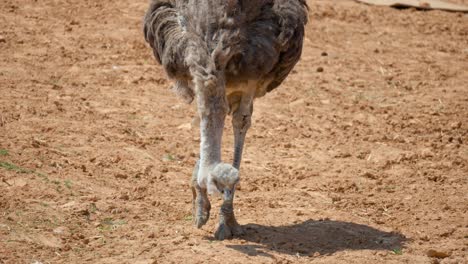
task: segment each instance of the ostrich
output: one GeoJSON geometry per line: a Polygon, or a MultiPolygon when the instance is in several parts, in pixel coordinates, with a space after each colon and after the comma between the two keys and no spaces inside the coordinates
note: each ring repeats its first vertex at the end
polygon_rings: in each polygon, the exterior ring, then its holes
{"type": "Polygon", "coordinates": [[[144,34],[146,40],[152,48],[156,61],[162,65],[170,79],[174,80],[173,90],[190,104],[195,98],[200,122],[200,157],[194,169],[191,182],[193,195],[193,214],[196,227],[201,228],[208,221],[211,207],[208,194],[221,192],[223,199],[220,214],[219,225],[215,233],[215,238],[221,240],[244,234],[235,218],[233,208],[234,193],[239,179],[239,172],[246,133],[250,126],[254,99],[263,96],[277,87],[284,81],[301,56],[304,33],[304,27],[307,22],[308,7],[305,0],[152,0],[144,18],[144,34]],[[234,136],[234,156],[232,165],[221,162],[221,141],[225,118],[228,114],[232,115],[232,121],[234,136]]]}

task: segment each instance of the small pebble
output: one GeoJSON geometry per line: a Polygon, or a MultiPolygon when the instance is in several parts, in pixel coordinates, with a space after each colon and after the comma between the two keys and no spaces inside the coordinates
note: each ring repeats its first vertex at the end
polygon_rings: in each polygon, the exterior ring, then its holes
{"type": "Polygon", "coordinates": [[[421,153],[421,157],[424,158],[429,158],[434,157],[435,153],[434,155],[434,151],[433,153],[432,150],[428,148],[426,148],[422,150],[421,153]]]}
{"type": "Polygon", "coordinates": [[[459,122],[455,122],[451,124],[451,128],[454,129],[456,129],[461,128],[462,124],[462,123],[458,121],[459,122]]]}
{"type": "Polygon", "coordinates": [[[68,228],[66,227],[60,226],[62,227],[58,227],[53,230],[53,234],[54,233],[58,235],[65,235],[70,233],[68,232],[70,232],[68,228]]]}
{"type": "Polygon", "coordinates": [[[122,179],[127,179],[128,177],[129,176],[121,173],[119,173],[115,175],[115,178],[122,179]]]}
{"type": "Polygon", "coordinates": [[[451,256],[451,252],[447,252],[438,250],[431,249],[427,251],[427,255],[428,257],[439,258],[446,258],[450,256],[451,256]]]}
{"type": "Polygon", "coordinates": [[[318,67],[317,70],[317,72],[323,72],[324,70],[324,68],[322,67],[318,67]]]}

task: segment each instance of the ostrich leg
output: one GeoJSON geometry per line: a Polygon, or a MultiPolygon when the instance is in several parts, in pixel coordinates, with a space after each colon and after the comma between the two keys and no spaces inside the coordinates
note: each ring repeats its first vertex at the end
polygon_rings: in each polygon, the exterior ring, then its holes
{"type": "Polygon", "coordinates": [[[192,176],[191,185],[193,197],[192,204],[193,208],[192,211],[195,227],[200,228],[206,224],[209,219],[211,207],[210,201],[209,201],[206,188],[201,188],[197,181],[198,177],[198,173],[200,165],[200,160],[198,160],[195,166],[192,176]]]}
{"type": "Polygon", "coordinates": [[[234,112],[232,121],[234,133],[234,153],[233,166],[239,171],[242,158],[244,143],[247,132],[251,125],[251,118],[253,110],[253,105],[252,99],[244,105],[242,100],[240,107],[235,113],[234,112]]]}
{"type": "Polygon", "coordinates": [[[215,179],[210,172],[221,162],[221,143],[225,117],[227,113],[227,103],[225,93],[224,79],[214,70],[214,66],[210,64],[206,65],[202,64],[210,61],[209,57],[195,47],[190,47],[194,50],[190,50],[188,60],[194,78],[195,90],[198,112],[200,119],[200,158],[195,167],[192,177],[193,209],[194,219],[196,227],[200,228],[208,222],[211,206],[208,197],[207,192],[213,192],[215,179]]]}
{"type": "MultiPolygon", "coordinates": [[[[241,100],[240,106],[233,114],[232,122],[234,131],[234,141],[235,139],[234,154],[233,167],[239,170],[240,166],[245,138],[247,131],[250,127],[251,123],[251,117],[253,110],[253,95],[244,95],[241,100]]],[[[234,236],[238,236],[244,233],[241,226],[238,223],[234,214],[233,204],[235,187],[230,193],[223,193],[223,197],[224,201],[221,207],[220,216],[220,222],[219,227],[215,234],[215,237],[220,240],[234,236]]]]}

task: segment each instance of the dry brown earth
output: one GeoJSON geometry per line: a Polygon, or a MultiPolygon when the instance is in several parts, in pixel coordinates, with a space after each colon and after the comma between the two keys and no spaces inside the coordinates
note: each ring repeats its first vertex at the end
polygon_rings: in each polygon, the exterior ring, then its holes
{"type": "MultiPolygon", "coordinates": [[[[284,85],[256,103],[253,126],[249,133],[242,171],[242,186],[236,201],[237,216],[247,231],[244,237],[222,242],[212,240],[217,218],[216,207],[208,225],[201,230],[191,227],[189,178],[197,156],[199,137],[196,129],[190,129],[195,110],[172,95],[162,70],[156,64],[142,37],[141,18],[147,6],[147,1],[33,0],[1,0],[0,9],[0,263],[389,263],[468,263],[468,14],[437,11],[400,10],[362,5],[351,1],[310,1],[311,10],[303,59],[284,85]]],[[[223,155],[228,159],[232,154],[232,133],[227,124],[223,155]]]]}

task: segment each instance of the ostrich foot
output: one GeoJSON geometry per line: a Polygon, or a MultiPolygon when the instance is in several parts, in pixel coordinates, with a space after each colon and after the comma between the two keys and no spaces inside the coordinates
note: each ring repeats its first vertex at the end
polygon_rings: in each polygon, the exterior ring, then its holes
{"type": "Polygon", "coordinates": [[[196,188],[192,188],[193,194],[194,192],[193,205],[193,215],[194,223],[197,228],[200,228],[206,224],[209,219],[210,215],[211,204],[210,203],[207,196],[206,195],[206,189],[205,191],[205,195],[203,195],[203,190],[197,191],[196,188]]]}
{"type": "Polygon", "coordinates": [[[200,228],[206,224],[209,219],[210,214],[211,206],[209,199],[208,200],[207,190],[202,188],[198,185],[197,178],[198,171],[199,167],[199,160],[194,169],[192,176],[192,192],[193,196],[192,205],[192,213],[194,221],[194,225],[198,228],[200,228]]]}
{"type": "Polygon", "coordinates": [[[242,228],[237,222],[233,223],[220,222],[218,228],[215,233],[215,238],[218,240],[230,239],[234,237],[235,236],[241,236],[245,233],[244,232],[242,228]]]}
{"type": "Polygon", "coordinates": [[[215,233],[215,238],[218,240],[230,239],[236,236],[241,236],[245,233],[242,228],[238,223],[235,218],[231,203],[225,201],[221,208],[220,220],[218,228],[215,233]]]}

